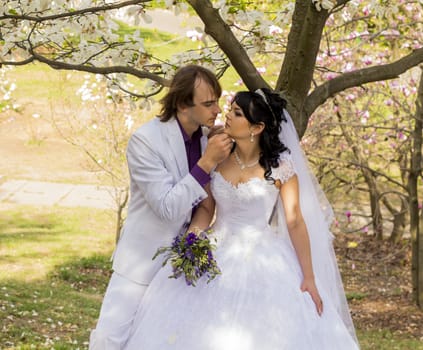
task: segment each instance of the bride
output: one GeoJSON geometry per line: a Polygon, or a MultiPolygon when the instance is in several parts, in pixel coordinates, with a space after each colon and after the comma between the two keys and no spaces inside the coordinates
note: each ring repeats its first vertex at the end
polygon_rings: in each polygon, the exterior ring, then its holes
{"type": "Polygon", "coordinates": [[[234,152],[211,174],[210,195],[198,208],[189,228],[192,232],[207,229],[216,213],[211,236],[216,239],[215,259],[222,273],[209,283],[201,278],[195,286],[187,286],[183,278],[169,280],[172,271],[169,265],[160,270],[149,286],[132,329],[126,350],[164,350],[168,349],[187,350],[346,350],[359,349],[332,247],[332,234],[328,231],[332,213],[324,195],[309,170],[291,119],[284,109],[286,102],[278,95],[267,89],[260,89],[255,92],[237,92],[226,118],[225,131],[235,142],[234,152]]]}

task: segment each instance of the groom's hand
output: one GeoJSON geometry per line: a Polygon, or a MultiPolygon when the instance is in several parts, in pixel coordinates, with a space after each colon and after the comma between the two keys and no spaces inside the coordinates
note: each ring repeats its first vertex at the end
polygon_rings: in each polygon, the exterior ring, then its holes
{"type": "Polygon", "coordinates": [[[228,135],[224,133],[219,133],[214,135],[209,138],[207,146],[203,155],[197,163],[205,172],[210,173],[213,168],[218,164],[227,158],[230,153],[233,143],[232,139],[228,135]]]}
{"type": "Polygon", "coordinates": [[[215,125],[209,128],[209,132],[207,136],[208,138],[209,139],[215,135],[220,134],[224,132],[224,125],[215,125]]]}

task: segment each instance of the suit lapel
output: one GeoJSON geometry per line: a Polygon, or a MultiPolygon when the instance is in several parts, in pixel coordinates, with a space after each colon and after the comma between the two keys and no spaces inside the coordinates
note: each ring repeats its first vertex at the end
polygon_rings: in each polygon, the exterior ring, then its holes
{"type": "Polygon", "coordinates": [[[162,123],[164,125],[165,135],[168,141],[167,150],[168,148],[169,153],[173,155],[179,171],[181,177],[185,176],[188,172],[188,163],[186,155],[186,151],[184,141],[178,124],[176,119],[172,117],[168,122],[162,123]]]}
{"type": "Polygon", "coordinates": [[[203,155],[207,145],[209,129],[205,127],[202,127],[202,134],[203,134],[200,140],[201,146],[201,154],[203,155]]]}

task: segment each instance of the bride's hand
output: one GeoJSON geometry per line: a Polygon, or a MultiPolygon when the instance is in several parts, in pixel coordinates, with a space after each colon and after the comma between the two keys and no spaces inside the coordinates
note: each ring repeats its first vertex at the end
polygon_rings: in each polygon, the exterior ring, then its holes
{"type": "Polygon", "coordinates": [[[310,295],[316,307],[317,312],[320,317],[323,312],[323,303],[315,283],[314,279],[304,279],[301,285],[301,291],[304,292],[308,292],[310,295]]]}

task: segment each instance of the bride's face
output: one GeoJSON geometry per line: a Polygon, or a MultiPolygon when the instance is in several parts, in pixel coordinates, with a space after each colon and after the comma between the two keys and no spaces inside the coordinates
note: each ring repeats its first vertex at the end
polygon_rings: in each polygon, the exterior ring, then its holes
{"type": "Polygon", "coordinates": [[[230,109],[226,115],[225,132],[231,137],[235,140],[245,138],[250,138],[250,131],[251,125],[245,116],[241,108],[234,102],[233,102],[230,109]]]}

